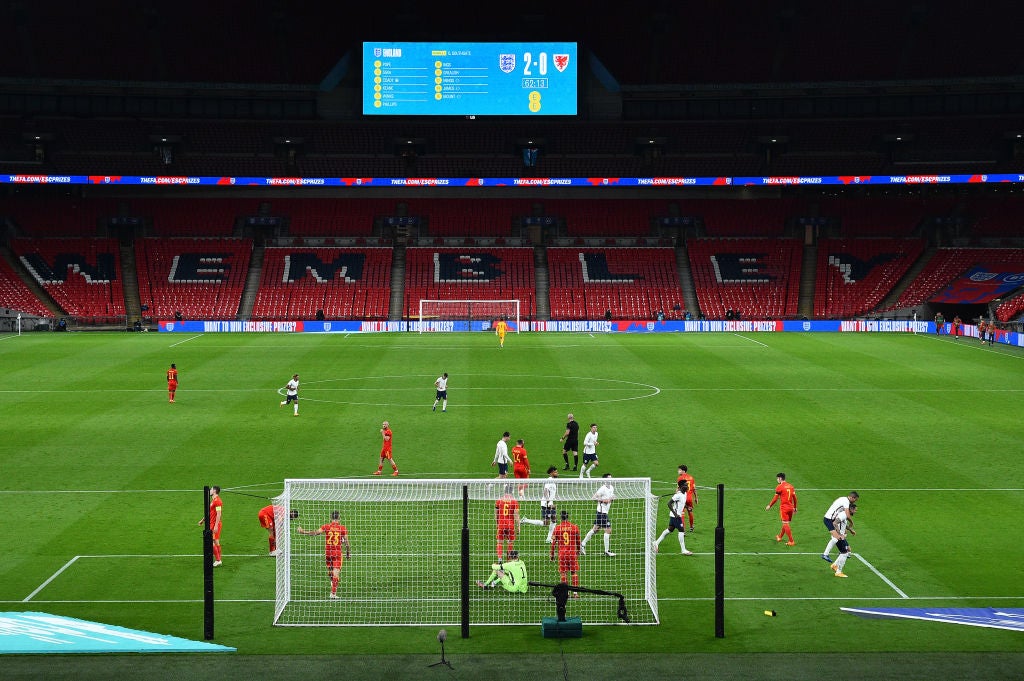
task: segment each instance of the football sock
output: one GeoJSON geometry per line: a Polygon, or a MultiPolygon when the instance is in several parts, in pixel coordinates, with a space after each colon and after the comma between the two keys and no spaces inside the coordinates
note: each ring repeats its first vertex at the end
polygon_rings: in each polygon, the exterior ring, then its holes
{"type": "Polygon", "coordinates": [[[497,543],[496,548],[496,553],[499,560],[502,558],[503,554],[503,543],[500,539],[497,543]]]}
{"type": "Polygon", "coordinates": [[[660,535],[654,543],[656,547],[657,546],[660,545],[661,541],[671,532],[667,529],[662,531],[660,535]]]}
{"type": "Polygon", "coordinates": [[[442,403],[442,407],[443,411],[446,410],[447,405],[447,401],[445,398],[442,403]]]}
{"type": "Polygon", "coordinates": [[[269,544],[269,550],[272,552],[276,550],[276,542],[274,537],[270,537],[268,540],[269,544]]]}
{"type": "Polygon", "coordinates": [[[828,544],[823,552],[823,555],[829,555],[832,549],[836,545],[837,541],[834,537],[830,539],[828,544]]]}
{"type": "Polygon", "coordinates": [[[604,547],[606,552],[611,550],[610,549],[610,534],[606,533],[603,535],[604,539],[604,547]]]}
{"type": "Polygon", "coordinates": [[[835,562],[837,566],[837,571],[842,572],[849,555],[849,553],[844,553],[839,556],[835,562]]]}
{"type": "Polygon", "coordinates": [[[581,546],[585,546],[589,541],[594,533],[594,529],[592,527],[587,533],[581,543],[581,546]]]}
{"type": "Polygon", "coordinates": [[[215,561],[221,561],[221,548],[219,544],[214,544],[213,547],[214,557],[215,561]]]}
{"type": "Polygon", "coordinates": [[[690,529],[692,530],[694,523],[694,521],[693,512],[689,510],[687,512],[688,516],[689,524],[690,529]]]}
{"type": "Polygon", "coordinates": [[[574,454],[574,458],[573,467],[576,468],[578,467],[578,462],[579,460],[578,453],[574,454]]]}
{"type": "Polygon", "coordinates": [[[337,587],[339,580],[337,577],[332,576],[331,579],[331,593],[335,595],[337,591],[337,587]]]}
{"type": "Polygon", "coordinates": [[[554,523],[552,523],[551,522],[549,531],[546,540],[546,542],[550,543],[552,541],[554,529],[555,527],[554,523]]]}
{"type": "Polygon", "coordinates": [[[788,537],[789,541],[794,541],[794,539],[790,524],[786,523],[783,527],[784,527],[784,534],[788,537]]]}
{"type": "Polygon", "coordinates": [[[678,532],[678,538],[681,550],[683,553],[687,552],[685,541],[685,532],[678,532]]]}

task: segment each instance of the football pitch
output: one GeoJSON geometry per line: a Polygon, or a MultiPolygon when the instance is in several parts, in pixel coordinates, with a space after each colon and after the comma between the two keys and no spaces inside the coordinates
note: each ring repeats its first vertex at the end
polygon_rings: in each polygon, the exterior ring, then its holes
{"type": "MultiPolygon", "coordinates": [[[[202,487],[219,484],[224,490],[223,566],[216,569],[216,642],[237,648],[237,654],[146,657],[146,676],[165,679],[201,674],[229,678],[408,678],[440,673],[463,678],[520,678],[535,673],[575,679],[610,671],[650,678],[950,677],[1015,678],[1024,662],[1022,632],[908,620],[861,619],[840,607],[1024,608],[1024,548],[1018,527],[1024,512],[1024,350],[915,334],[522,334],[510,336],[501,350],[491,334],[402,334],[352,335],[71,333],[0,336],[0,418],[2,424],[0,599],[4,611],[40,611],[198,640],[203,636],[202,487]],[[456,669],[425,669],[438,658],[437,627],[273,627],[275,565],[256,515],[288,478],[369,478],[378,463],[381,421],[389,420],[403,478],[492,478],[494,445],[505,429],[526,440],[535,479],[550,465],[562,466],[560,437],[569,411],[583,425],[600,424],[600,473],[651,478],[654,494],[671,493],[679,463],[688,465],[699,489],[695,531],[686,538],[694,557],[680,557],[674,536],[665,540],[657,564],[660,625],[584,625],[583,639],[543,639],[537,626],[473,626],[466,640],[451,626],[446,653],[456,669]],[[846,579],[837,579],[820,556],[828,538],[820,519],[831,501],[853,489],[861,494],[846,579]],[[718,483],[725,485],[725,638],[714,637],[714,530],[718,483]],[[778,511],[765,511],[782,470],[800,498],[792,547],[776,543],[778,511]],[[294,372],[301,375],[300,416],[280,406],[281,389],[294,372]],[[433,380],[444,371],[450,375],[448,411],[432,412],[433,380]],[[181,372],[176,404],[168,404],[164,373],[172,361],[181,372]]],[[[133,656],[24,656],[0,659],[0,678],[110,678],[139,674],[133,656]]],[[[657,525],[668,525],[663,503],[657,525]]]]}

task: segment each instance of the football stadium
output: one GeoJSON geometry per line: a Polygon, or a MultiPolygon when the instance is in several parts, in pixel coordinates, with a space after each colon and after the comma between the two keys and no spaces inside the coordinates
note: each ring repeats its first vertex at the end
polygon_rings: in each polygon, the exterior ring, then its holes
{"type": "Polygon", "coordinates": [[[0,501],[7,521],[0,528],[0,679],[525,678],[535,674],[571,680],[625,672],[639,678],[1018,679],[1024,662],[1024,552],[1015,527],[1024,507],[1024,169],[1024,86],[1016,4],[649,3],[629,9],[531,2],[477,12],[452,3],[359,7],[289,4],[29,3],[0,3],[0,274],[0,501]]]}

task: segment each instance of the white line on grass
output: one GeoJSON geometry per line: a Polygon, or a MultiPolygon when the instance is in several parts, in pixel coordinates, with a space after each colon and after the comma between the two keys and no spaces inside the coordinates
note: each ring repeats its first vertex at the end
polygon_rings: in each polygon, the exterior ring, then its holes
{"type": "MultiPolygon", "coordinates": [[[[753,601],[775,601],[786,602],[809,601],[896,601],[900,602],[913,601],[941,602],[950,601],[956,602],[965,601],[1024,601],[1024,596],[945,596],[935,597],[923,596],[903,598],[896,596],[856,596],[842,596],[816,597],[811,596],[791,597],[767,596],[751,596],[749,597],[725,597],[726,601],[748,602],[753,601]]],[[[83,600],[61,599],[39,599],[32,602],[37,605],[46,604],[183,604],[202,603],[204,599],[142,599],[136,600],[116,599],[83,600]]],[[[237,604],[274,603],[275,599],[227,599],[217,598],[217,604],[237,604]]],[[[715,601],[715,596],[703,597],[659,597],[658,602],[678,602],[715,601]]],[[[0,600],[0,604],[15,604],[24,602],[15,600],[0,600]]]]}
{"type": "MultiPolygon", "coordinates": [[[[854,485],[850,488],[855,488],[859,491],[882,492],[909,492],[913,493],[926,492],[1024,492],[1024,488],[883,488],[867,488],[854,485]]],[[[726,486],[725,492],[743,492],[770,493],[774,492],[774,488],[761,488],[733,487],[726,486]]],[[[847,488],[809,488],[801,487],[801,492],[848,492],[847,488]]],[[[652,485],[670,485],[675,487],[677,483],[673,480],[666,481],[652,479],[652,485]]],[[[711,485],[696,485],[697,490],[717,491],[717,486],[711,485]]]]}
{"type": "Polygon", "coordinates": [[[895,591],[903,598],[909,598],[909,596],[900,589],[890,580],[886,577],[872,565],[859,553],[854,553],[853,555],[870,569],[878,577],[895,591]]]}
{"type": "Polygon", "coordinates": [[[168,347],[175,347],[182,344],[203,336],[205,334],[198,334],[198,335],[187,338],[172,344],[168,347]]]}
{"type": "MultiPolygon", "coordinates": [[[[1004,343],[1000,343],[993,346],[986,347],[986,344],[981,342],[974,336],[961,336],[966,342],[962,344],[965,347],[969,347],[973,349],[997,354],[1001,356],[1008,356],[1017,359],[1024,359],[1024,356],[1014,353],[1009,353],[1004,350],[1007,348],[1013,348],[1017,346],[1004,343]],[[995,348],[1003,348],[999,351],[995,348]]],[[[957,341],[949,340],[946,334],[940,337],[936,334],[919,334],[927,337],[932,340],[958,345],[962,345],[957,341]]]]}
{"type": "MultiPolygon", "coordinates": [[[[68,489],[0,490],[0,495],[9,494],[138,494],[146,493],[159,494],[200,493],[201,489],[172,489],[116,489],[112,490],[96,489],[91,490],[81,489],[68,489]]],[[[930,492],[1000,492],[1024,492],[1024,488],[857,488],[861,491],[884,492],[907,492],[911,493],[930,492]]],[[[436,472],[422,473],[412,476],[404,476],[405,480],[414,479],[448,479],[452,478],[463,479],[463,474],[456,472],[446,473],[436,472]]],[[[222,491],[229,491],[267,487],[280,489],[282,483],[278,482],[258,483],[246,485],[224,486],[222,491]]],[[[774,488],[727,488],[725,492],[755,492],[760,494],[773,492],[774,488]]],[[[361,480],[378,479],[371,475],[353,475],[351,476],[333,476],[332,479],[347,480],[361,480]]],[[[801,492],[839,492],[847,488],[801,488],[801,492]]],[[[675,481],[652,480],[653,485],[676,485],[675,481]]],[[[715,491],[717,487],[698,485],[697,490],[715,491]]],[[[474,480],[497,482],[498,478],[470,478],[474,480]]],[[[534,479],[535,483],[541,479],[534,479]]]]}
{"type": "MultiPolygon", "coordinates": [[[[947,596],[935,597],[923,596],[913,597],[883,596],[875,597],[869,596],[849,597],[845,596],[819,597],[806,596],[798,597],[771,597],[726,597],[725,601],[862,601],[927,601],[931,602],[976,600],[983,601],[1005,600],[1014,601],[1024,600],[1024,596],[947,596]]],[[[657,601],[712,601],[715,597],[659,597],[657,601]]]]}
{"type": "MultiPolygon", "coordinates": [[[[1011,600],[1024,600],[1024,596],[921,596],[911,597],[901,590],[859,554],[853,553],[863,563],[879,578],[899,594],[899,597],[848,597],[844,596],[832,597],[803,596],[799,597],[757,596],[724,598],[729,601],[824,601],[833,600],[854,601],[910,600],[915,601],[1011,600]]],[[[0,603],[23,603],[31,601],[37,594],[80,559],[91,558],[105,559],[134,558],[156,559],[165,558],[179,559],[184,558],[193,559],[201,558],[202,554],[99,554],[95,555],[80,555],[73,557],[22,601],[0,601],[0,603]]],[[[34,600],[35,604],[50,603],[77,603],[82,604],[97,603],[123,603],[127,604],[146,603],[191,603],[202,602],[202,599],[152,599],[150,600],[34,600]]],[[[776,555],[799,556],[819,555],[815,552],[778,552],[725,552],[730,556],[755,556],[776,555]]],[[[658,597],[659,602],[682,601],[712,601],[714,597],[658,597]]],[[[269,599],[218,599],[222,603],[259,603],[274,602],[269,599]]],[[[225,558],[266,558],[266,554],[225,554],[225,558]]],[[[694,553],[694,555],[710,556],[715,554],[709,552],[694,553]]]]}
{"type": "Polygon", "coordinates": [[[80,556],[76,556],[67,562],[58,570],[26,597],[24,598],[22,602],[27,602],[32,600],[32,598],[42,590],[73,564],[77,561],[80,556]]]}
{"type": "Polygon", "coordinates": [[[738,333],[731,334],[740,338],[751,342],[766,348],[770,347],[766,344],[743,335],[738,333]]]}

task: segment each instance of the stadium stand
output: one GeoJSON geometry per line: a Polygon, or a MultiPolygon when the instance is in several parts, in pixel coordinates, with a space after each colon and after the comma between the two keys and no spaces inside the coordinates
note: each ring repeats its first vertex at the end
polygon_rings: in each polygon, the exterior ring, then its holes
{"type": "Polygon", "coordinates": [[[408,213],[421,218],[423,227],[421,234],[435,236],[513,236],[513,224],[516,218],[530,214],[532,208],[530,200],[518,199],[487,199],[472,201],[461,199],[411,199],[408,203],[408,213]]]}
{"type": "Polygon", "coordinates": [[[320,312],[326,319],[359,319],[378,320],[387,318],[390,298],[392,251],[386,248],[314,248],[270,247],[265,249],[260,283],[251,317],[257,320],[272,320],[315,319],[320,312]]]}
{"type": "Polygon", "coordinates": [[[193,199],[189,198],[139,198],[130,200],[128,209],[131,214],[142,218],[151,225],[149,232],[151,236],[186,237],[230,237],[235,233],[236,223],[240,217],[257,214],[259,201],[254,199],[218,198],[193,199]]]}
{"type": "Polygon", "coordinates": [[[981,266],[992,272],[1024,273],[1024,248],[965,248],[953,247],[938,249],[921,272],[900,295],[896,307],[901,308],[909,308],[926,303],[950,283],[975,266],[981,266]]]}
{"type": "Polygon", "coordinates": [[[687,245],[696,294],[701,313],[710,318],[719,319],[740,316],[746,319],[784,318],[796,316],[798,311],[802,251],[799,241],[792,239],[707,239],[687,239],[687,245]]]}
{"type": "Polygon", "coordinates": [[[1024,198],[1017,196],[1005,196],[994,199],[968,201],[966,209],[974,221],[970,231],[971,235],[979,239],[992,238],[1018,238],[1024,234],[1024,198]]]}
{"type": "Polygon", "coordinates": [[[225,238],[194,239],[176,238],[145,238],[136,240],[135,246],[140,300],[142,305],[147,305],[153,318],[172,319],[180,312],[187,319],[235,319],[239,311],[241,296],[249,266],[253,242],[249,239],[225,238]]]}
{"type": "Polygon", "coordinates": [[[49,317],[51,313],[44,303],[35,296],[5,259],[0,258],[0,301],[5,309],[45,317],[49,317]]]}
{"type": "Polygon", "coordinates": [[[889,236],[904,237],[912,236],[922,225],[926,217],[932,216],[936,217],[948,215],[956,203],[955,198],[932,197],[927,200],[919,198],[884,197],[858,197],[854,198],[823,199],[818,209],[822,216],[835,218],[839,221],[842,236],[851,237],[889,236]]]}
{"type": "Polygon", "coordinates": [[[424,299],[448,300],[469,299],[483,300],[494,299],[519,299],[521,318],[533,318],[536,314],[536,287],[533,249],[519,247],[489,248],[469,246],[463,248],[439,247],[435,248],[413,247],[406,249],[404,316],[412,319],[419,315],[419,300],[424,299]]]}
{"type": "Polygon", "coordinates": [[[86,200],[76,197],[58,195],[41,198],[19,197],[5,198],[0,209],[0,214],[7,216],[16,226],[16,235],[30,237],[100,236],[100,222],[105,217],[117,214],[118,204],[117,200],[100,198],[86,200]]]}
{"type": "Polygon", "coordinates": [[[275,197],[269,200],[268,213],[287,218],[289,234],[297,236],[360,236],[365,237],[373,234],[375,218],[398,214],[398,199],[334,198],[289,198],[275,197]]]}
{"type": "Polygon", "coordinates": [[[41,239],[15,238],[11,243],[12,250],[30,273],[64,313],[78,317],[83,322],[90,320],[94,323],[124,323],[125,304],[118,243],[115,239],[93,238],[63,238],[41,239]]]}
{"type": "Polygon", "coordinates": [[[818,318],[847,318],[867,313],[878,307],[925,250],[924,240],[917,238],[896,239],[890,238],[858,239],[825,238],[818,243],[814,306],[814,316],[818,318]]]}
{"type": "Polygon", "coordinates": [[[685,309],[678,278],[675,251],[671,248],[548,248],[549,294],[551,315],[553,319],[604,319],[609,312],[613,319],[631,319],[654,320],[660,310],[666,317],[681,318],[685,309]]]}

